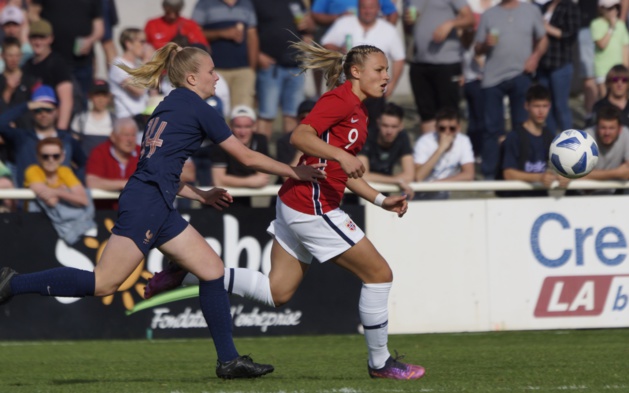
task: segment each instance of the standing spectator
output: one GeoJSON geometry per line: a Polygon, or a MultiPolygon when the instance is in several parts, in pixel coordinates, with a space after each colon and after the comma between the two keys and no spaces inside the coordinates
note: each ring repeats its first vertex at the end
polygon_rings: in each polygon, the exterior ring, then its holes
{"type": "MultiPolygon", "coordinates": [[[[22,55],[19,66],[23,65],[25,61],[33,55],[32,48],[28,40],[28,26],[25,21],[24,11],[18,7],[9,4],[8,6],[4,7],[0,13],[0,23],[5,38],[10,37],[17,39],[20,44],[22,55]]],[[[4,60],[0,60],[0,72],[4,71],[5,64],[4,60]]]]}
{"type": "MultiPolygon", "coordinates": [[[[110,87],[114,98],[115,114],[117,118],[130,117],[135,118],[139,117],[146,108],[148,100],[148,93],[147,89],[132,85],[130,75],[119,67],[111,67],[109,74],[110,87]]],[[[119,39],[120,46],[123,48],[123,54],[114,60],[114,64],[123,64],[130,68],[135,68],[140,65],[144,55],[146,40],[144,32],[137,28],[127,28],[121,32],[119,39]]]]}
{"type": "Polygon", "coordinates": [[[93,82],[89,92],[90,109],[74,117],[72,124],[72,130],[76,132],[81,146],[86,155],[89,157],[92,150],[97,145],[106,141],[109,137],[114,127],[114,121],[115,117],[109,109],[111,102],[111,95],[108,82],[98,79],[93,82]]]}
{"type": "Polygon", "coordinates": [[[33,76],[42,84],[53,87],[59,102],[58,107],[57,128],[65,130],[69,127],[72,115],[74,103],[72,75],[68,68],[68,65],[61,55],[52,50],[53,36],[53,30],[51,24],[45,20],[41,19],[30,24],[29,37],[29,41],[33,50],[33,57],[25,62],[22,68],[24,74],[33,76]]]}
{"type": "MultiPolygon", "coordinates": [[[[246,187],[255,189],[262,188],[270,184],[270,176],[266,173],[257,171],[242,164],[230,155],[218,145],[211,145],[212,176],[215,187],[246,187]]],[[[241,105],[234,108],[231,114],[231,128],[234,135],[239,140],[248,148],[264,155],[268,156],[268,145],[267,138],[260,134],[255,133],[256,119],[255,112],[249,107],[241,105]]],[[[243,206],[251,206],[251,197],[234,197],[233,204],[243,206]]]]}
{"type": "MultiPolygon", "coordinates": [[[[532,85],[526,93],[525,108],[528,114],[528,118],[514,130],[508,133],[505,140],[501,146],[501,158],[496,179],[517,180],[533,183],[540,183],[548,189],[558,182],[561,188],[565,188],[569,180],[557,174],[548,167],[549,150],[555,133],[544,125],[551,108],[551,92],[542,85],[532,85]]],[[[495,192],[499,196],[547,196],[548,192],[544,190],[535,190],[533,191],[508,191],[495,192]]]]}
{"type": "Polygon", "coordinates": [[[551,0],[542,7],[546,32],[549,43],[547,51],[541,59],[537,73],[538,82],[550,90],[552,103],[547,119],[547,128],[554,133],[558,130],[564,130],[573,128],[572,110],[569,106],[569,99],[571,84],[566,81],[572,81],[573,69],[573,45],[577,37],[580,22],[579,7],[571,0],[551,0]]]}
{"type": "Polygon", "coordinates": [[[357,156],[366,168],[362,178],[369,182],[373,182],[398,185],[402,191],[412,200],[414,193],[408,184],[414,181],[415,170],[413,159],[413,151],[408,134],[403,129],[403,122],[404,112],[401,107],[393,103],[388,103],[377,120],[378,132],[376,138],[368,138],[361,151],[357,156]],[[394,168],[398,164],[401,168],[401,172],[394,174],[394,168]]]}
{"type": "MultiPolygon", "coordinates": [[[[89,156],[86,168],[86,183],[89,188],[111,191],[122,191],[131,175],[135,172],[139,158],[140,146],[136,144],[137,125],[132,118],[123,118],[115,120],[113,129],[108,140],[95,147],[89,156]]],[[[94,202],[97,209],[118,210],[118,200],[99,200],[94,202]]]]}
{"type": "Polygon", "coordinates": [[[290,132],[297,126],[297,107],[304,99],[305,75],[300,72],[299,65],[295,58],[297,51],[289,45],[299,37],[303,39],[303,33],[311,33],[314,29],[314,24],[305,6],[301,0],[276,0],[271,2],[272,8],[267,0],[253,0],[258,22],[258,30],[260,45],[260,50],[258,54],[258,67],[256,79],[256,90],[259,107],[258,132],[270,139],[272,132],[273,122],[277,115],[278,107],[281,106],[283,121],[283,133],[290,132]]]}
{"type": "MultiPolygon", "coordinates": [[[[33,76],[23,73],[19,66],[22,57],[21,46],[18,40],[13,37],[5,37],[2,46],[2,56],[5,66],[4,70],[0,76],[0,91],[2,95],[0,101],[0,113],[15,105],[29,101],[33,90],[37,83],[37,81],[33,76]]],[[[17,128],[32,128],[32,118],[26,113],[14,121],[17,128]]]]}
{"type": "MultiPolygon", "coordinates": [[[[315,41],[320,42],[330,26],[340,17],[348,15],[356,15],[358,8],[358,0],[315,0],[311,8],[312,18],[318,27],[315,36],[315,41]]],[[[396,25],[399,15],[394,1],[390,0],[379,0],[379,6],[380,14],[391,24],[396,25]]],[[[317,97],[321,96],[321,87],[323,79],[323,73],[319,70],[313,70],[313,75],[317,97]]]]}
{"type": "Polygon", "coordinates": [[[411,85],[417,108],[422,123],[421,128],[422,132],[435,131],[435,116],[437,109],[446,107],[458,108],[460,97],[460,79],[462,75],[462,49],[460,40],[457,34],[457,29],[473,27],[474,22],[473,15],[470,8],[465,0],[409,0],[406,4],[404,19],[405,29],[411,30],[414,44],[410,56],[410,75],[411,85]]]}
{"type": "Polygon", "coordinates": [[[116,47],[113,40],[113,29],[118,23],[118,16],[116,6],[114,0],[102,0],[102,9],[103,17],[104,33],[101,39],[101,43],[105,57],[105,69],[108,73],[110,67],[113,63],[114,59],[118,56],[116,47]]]}
{"type": "Polygon", "coordinates": [[[96,225],[94,218],[94,206],[85,188],[69,167],[62,165],[65,156],[64,144],[59,138],[49,137],[41,140],[36,144],[37,163],[29,166],[24,173],[25,187],[30,188],[36,195],[36,203],[29,203],[29,211],[44,211],[51,221],[59,237],[71,245],[77,242],[86,232],[96,230],[96,225]]]}
{"type": "Polygon", "coordinates": [[[230,107],[234,108],[238,105],[245,105],[254,108],[255,98],[255,72],[258,60],[259,46],[259,40],[257,30],[257,20],[254,7],[251,0],[198,0],[193,12],[192,18],[201,27],[212,48],[212,56],[215,61],[216,70],[228,84],[230,92],[230,107]]]}
{"type": "MultiPolygon", "coordinates": [[[[620,121],[623,126],[629,127],[629,69],[623,65],[619,65],[613,66],[608,73],[606,79],[607,95],[595,103],[593,109],[595,114],[601,110],[604,106],[613,106],[617,108],[621,111],[620,121]]],[[[593,116],[592,124],[588,124],[588,126],[595,124],[597,119],[593,116]]]]}
{"type": "Polygon", "coordinates": [[[622,64],[629,68],[629,34],[624,21],[619,21],[620,5],[620,0],[599,0],[599,12],[600,16],[593,20],[590,27],[593,40],[596,46],[594,60],[595,72],[599,98],[605,97],[606,93],[605,79],[608,72],[615,64],[622,64]]]}
{"type": "Polygon", "coordinates": [[[462,56],[463,94],[465,99],[468,119],[466,135],[470,138],[473,148],[475,156],[479,161],[482,151],[482,140],[485,132],[484,105],[481,86],[484,72],[485,56],[476,54],[474,46],[474,37],[482,14],[491,7],[499,3],[500,0],[467,0],[473,13],[475,22],[473,28],[463,29],[461,36],[462,49],[465,51],[462,56]]]}
{"type": "Polygon", "coordinates": [[[485,135],[483,139],[483,145],[481,169],[483,176],[487,179],[493,179],[498,164],[499,142],[505,135],[504,100],[505,94],[509,98],[511,129],[525,121],[527,116],[524,106],[526,92],[531,84],[532,75],[537,69],[538,64],[548,45],[548,41],[541,12],[537,6],[517,0],[502,0],[500,4],[489,9],[482,15],[475,39],[475,49],[478,54],[486,54],[485,70],[482,84],[485,109],[485,135]]]}
{"type": "Polygon", "coordinates": [[[585,121],[587,125],[590,122],[593,111],[593,107],[598,95],[594,67],[594,53],[595,47],[590,28],[591,22],[597,17],[598,11],[598,0],[579,0],[578,4],[580,11],[580,29],[578,34],[580,69],[580,73],[583,83],[584,106],[585,112],[585,121]]]}
{"type": "MultiPolygon", "coordinates": [[[[404,68],[405,54],[401,36],[397,31],[394,25],[378,17],[379,8],[378,0],[358,0],[358,15],[346,15],[337,19],[321,40],[321,44],[328,49],[346,53],[353,47],[360,45],[372,45],[382,50],[386,55],[390,65],[391,77],[384,97],[390,97],[394,91],[404,68]]],[[[375,114],[370,111],[369,116],[376,119],[380,113],[375,114]]],[[[381,107],[385,106],[382,101],[381,107]]]]}
{"type": "Polygon", "coordinates": [[[31,20],[42,18],[50,22],[55,32],[55,39],[52,45],[52,49],[63,57],[70,67],[72,74],[77,82],[82,98],[86,102],[89,88],[93,79],[94,71],[94,44],[100,41],[104,33],[104,28],[102,10],[102,0],[31,0],[29,11],[31,20]]]}
{"type": "MultiPolygon", "coordinates": [[[[458,111],[453,108],[444,108],[436,113],[436,124],[437,130],[420,136],[415,145],[413,158],[415,163],[415,180],[419,182],[450,181],[474,181],[474,157],[470,139],[465,135],[460,133],[460,121],[458,111]]],[[[445,199],[449,198],[449,192],[421,192],[415,194],[415,199],[445,199]]]]}
{"type": "Polygon", "coordinates": [[[49,137],[57,137],[63,142],[65,154],[62,164],[69,167],[73,166],[80,179],[86,162],[86,157],[75,138],[73,138],[69,132],[60,130],[55,125],[58,110],[57,106],[58,102],[53,90],[50,86],[42,85],[34,91],[31,101],[20,104],[7,110],[0,114],[0,135],[11,147],[15,155],[16,165],[15,182],[18,187],[23,186],[24,173],[27,167],[38,162],[36,154],[36,145],[39,140],[49,137]],[[34,129],[13,128],[10,124],[29,109],[34,119],[34,129]]]}
{"type": "Polygon", "coordinates": [[[177,37],[183,37],[187,41],[186,45],[195,44],[201,44],[206,48],[210,48],[208,42],[198,24],[193,20],[182,17],[180,14],[184,6],[184,0],[163,0],[162,5],[164,15],[160,17],[149,20],[146,24],[144,30],[147,38],[147,42],[156,50],[160,48],[177,37]]]}

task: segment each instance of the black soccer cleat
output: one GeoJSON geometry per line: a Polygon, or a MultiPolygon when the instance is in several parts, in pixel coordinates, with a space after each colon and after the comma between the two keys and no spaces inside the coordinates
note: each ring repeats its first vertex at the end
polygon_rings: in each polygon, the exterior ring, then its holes
{"type": "Polygon", "coordinates": [[[8,302],[13,296],[11,289],[10,282],[11,278],[17,274],[16,271],[8,267],[0,268],[0,305],[8,302]]]}
{"type": "Polygon", "coordinates": [[[274,366],[269,365],[254,363],[250,356],[244,355],[245,356],[240,356],[233,360],[228,362],[223,362],[217,361],[216,374],[219,378],[225,379],[248,378],[256,378],[265,375],[274,371],[274,366]]]}

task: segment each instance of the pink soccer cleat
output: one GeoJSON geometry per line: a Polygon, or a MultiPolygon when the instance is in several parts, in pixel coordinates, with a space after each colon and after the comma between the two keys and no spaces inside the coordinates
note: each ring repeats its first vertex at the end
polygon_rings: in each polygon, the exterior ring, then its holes
{"type": "Polygon", "coordinates": [[[385,366],[379,369],[374,369],[368,366],[368,371],[371,378],[382,378],[400,380],[407,380],[418,379],[424,376],[426,370],[422,366],[403,363],[397,360],[403,358],[401,356],[395,358],[391,357],[386,361],[385,366]]]}
{"type": "Polygon", "coordinates": [[[144,298],[148,299],[156,295],[181,286],[182,283],[187,271],[183,269],[174,263],[169,263],[169,265],[162,271],[155,274],[148,282],[145,288],[144,294],[144,298]]]}

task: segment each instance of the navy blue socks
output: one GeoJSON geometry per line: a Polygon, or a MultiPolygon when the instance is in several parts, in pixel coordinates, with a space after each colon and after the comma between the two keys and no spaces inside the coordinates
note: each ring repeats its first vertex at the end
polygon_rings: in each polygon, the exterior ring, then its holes
{"type": "Polygon", "coordinates": [[[65,267],[61,267],[34,273],[26,274],[18,274],[11,279],[11,290],[13,295],[32,293],[38,293],[45,296],[74,297],[78,297],[93,296],[95,289],[95,277],[94,272],[65,267]]]}
{"type": "Polygon", "coordinates": [[[224,363],[232,360],[239,356],[234,344],[232,336],[232,320],[230,312],[230,305],[227,292],[224,287],[224,276],[215,280],[199,282],[199,296],[201,309],[213,339],[217,352],[218,360],[224,363]]]}

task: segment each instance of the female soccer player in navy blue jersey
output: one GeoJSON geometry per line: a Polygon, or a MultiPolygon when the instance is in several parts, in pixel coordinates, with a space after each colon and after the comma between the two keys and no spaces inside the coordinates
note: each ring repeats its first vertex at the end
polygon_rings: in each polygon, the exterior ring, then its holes
{"type": "MultiPolygon", "coordinates": [[[[405,215],[408,206],[405,196],[384,196],[362,179],[365,168],[356,156],[367,139],[367,112],[363,101],[370,97],[382,97],[389,81],[387,60],[381,49],[363,44],[353,48],[345,56],[317,45],[300,42],[294,45],[300,50],[302,68],[323,68],[330,90],[322,96],[309,114],[294,131],[291,137],[291,144],[304,153],[299,162],[308,164],[325,163],[327,176],[319,182],[299,182],[289,178],[280,189],[276,209],[276,217],[267,230],[274,238],[271,253],[271,270],[268,277],[259,272],[242,268],[227,269],[225,285],[230,292],[273,306],[279,306],[287,302],[294,294],[314,257],[321,262],[332,262],[352,272],[363,282],[359,303],[359,315],[364,328],[368,351],[368,374],[373,378],[404,379],[419,379],[426,373],[422,366],[404,363],[391,356],[388,349],[388,297],[393,278],[391,268],[362,231],[339,206],[346,187],[366,200],[401,216],[405,215]],[[342,74],[347,80],[338,84],[342,74]]],[[[148,283],[145,298],[182,283],[183,274],[170,265],[163,273],[159,273],[148,283]]]]}
{"type": "Polygon", "coordinates": [[[324,165],[290,167],[249,149],[233,136],[222,117],[204,100],[213,95],[218,78],[211,58],[205,51],[195,48],[181,48],[174,44],[168,44],[155,53],[151,61],[136,69],[120,66],[132,76],[134,84],[144,87],[156,87],[164,69],[175,88],[157,107],[147,125],[143,138],[141,156],[136,170],[119,197],[119,215],[107,244],[93,272],[64,267],[30,274],[19,274],[7,267],[0,269],[0,304],[10,300],[12,296],[27,293],[39,293],[45,296],[106,296],[114,293],[139,264],[152,248],[157,248],[166,256],[197,276],[200,281],[199,293],[201,308],[215,344],[218,360],[215,374],[223,379],[260,377],[273,371],[273,366],[254,363],[249,356],[239,356],[232,339],[232,324],[227,293],[223,286],[224,264],[217,254],[197,231],[185,221],[173,205],[176,195],[200,201],[221,210],[233,199],[224,189],[201,190],[178,180],[184,163],[207,137],[244,164],[259,171],[288,177],[295,180],[312,182],[325,178],[324,165]]]}

